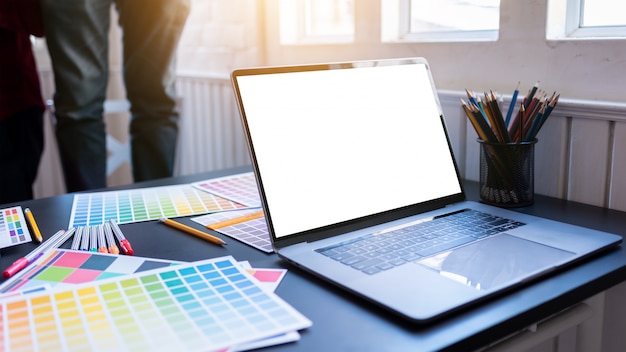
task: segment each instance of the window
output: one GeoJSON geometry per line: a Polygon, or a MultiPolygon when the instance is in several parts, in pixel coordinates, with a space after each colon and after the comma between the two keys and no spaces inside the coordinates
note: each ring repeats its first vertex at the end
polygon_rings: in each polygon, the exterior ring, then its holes
{"type": "MultiPolygon", "coordinates": [[[[383,42],[393,42],[491,40],[496,40],[498,36],[500,0],[381,0],[381,36],[383,42]]],[[[279,0],[280,44],[307,44],[350,43],[354,41],[355,33],[354,4],[356,0],[279,0]]],[[[369,0],[363,0],[366,4],[369,0]]]]}
{"type": "Polygon", "coordinates": [[[583,38],[587,39],[600,38],[622,38],[626,37],[626,12],[623,7],[623,0],[550,0],[548,4],[548,16],[547,35],[548,39],[568,39],[583,38]]]}
{"type": "Polygon", "coordinates": [[[280,38],[281,44],[312,44],[335,43],[348,43],[353,41],[354,37],[354,0],[280,0],[279,14],[280,22],[280,38]]]}
{"type": "Polygon", "coordinates": [[[596,27],[619,26],[623,27],[626,26],[626,12],[623,7],[623,0],[580,0],[581,4],[580,19],[580,27],[585,28],[596,27]]]}
{"type": "Polygon", "coordinates": [[[498,36],[500,0],[385,0],[381,2],[382,22],[382,40],[386,42],[413,41],[477,41],[496,40],[498,36]]]}

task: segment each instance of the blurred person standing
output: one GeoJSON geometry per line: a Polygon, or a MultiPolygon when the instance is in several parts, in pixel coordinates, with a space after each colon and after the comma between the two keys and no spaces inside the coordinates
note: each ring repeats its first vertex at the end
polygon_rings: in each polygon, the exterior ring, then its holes
{"type": "Polygon", "coordinates": [[[172,176],[178,133],[178,115],[175,88],[175,52],[190,9],[190,0],[41,0],[47,42],[55,78],[55,90],[54,101],[56,120],[56,134],[67,191],[72,192],[106,187],[106,136],[103,110],[109,75],[109,31],[111,19],[110,13],[112,4],[119,14],[119,24],[123,33],[123,76],[127,99],[131,103],[130,137],[133,178],[135,182],[172,176]]]}
{"type": "Polygon", "coordinates": [[[0,0],[0,170],[0,204],[22,201],[34,198],[32,187],[36,177],[44,146],[43,121],[44,103],[42,98],[38,73],[32,49],[30,35],[43,36],[43,24],[38,0],[0,0]]]}

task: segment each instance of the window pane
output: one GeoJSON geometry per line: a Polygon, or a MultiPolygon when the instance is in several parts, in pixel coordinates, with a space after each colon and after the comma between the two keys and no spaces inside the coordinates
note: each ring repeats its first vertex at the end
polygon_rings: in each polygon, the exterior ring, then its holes
{"type": "Polygon", "coordinates": [[[353,33],[354,24],[353,11],[353,0],[306,0],[306,12],[307,35],[311,36],[340,35],[349,35],[353,33]]]}
{"type": "Polygon", "coordinates": [[[279,9],[280,23],[280,36],[282,44],[313,44],[351,41],[354,35],[354,0],[281,0],[279,9]]]}
{"type": "Polygon", "coordinates": [[[624,9],[624,0],[579,0],[582,2],[581,21],[581,27],[615,26],[626,26],[626,12],[624,9]]]}
{"type": "Polygon", "coordinates": [[[499,29],[499,10],[500,0],[411,0],[410,6],[411,10],[410,32],[433,32],[495,30],[499,29]]]}

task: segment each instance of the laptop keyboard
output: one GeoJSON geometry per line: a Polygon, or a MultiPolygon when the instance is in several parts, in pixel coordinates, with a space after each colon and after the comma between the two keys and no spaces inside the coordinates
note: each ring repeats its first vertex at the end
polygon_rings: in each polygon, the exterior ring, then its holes
{"type": "Polygon", "coordinates": [[[375,274],[418,259],[448,250],[454,247],[472,242],[485,237],[516,228],[525,224],[520,222],[492,215],[469,209],[466,209],[426,221],[378,234],[370,234],[331,246],[318,249],[316,251],[334,260],[370,275],[375,274]]]}

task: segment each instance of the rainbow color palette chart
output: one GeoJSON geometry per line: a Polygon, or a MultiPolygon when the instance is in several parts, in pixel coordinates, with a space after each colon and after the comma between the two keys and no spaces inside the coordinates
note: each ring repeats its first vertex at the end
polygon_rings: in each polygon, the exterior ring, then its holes
{"type": "Polygon", "coordinates": [[[111,191],[75,194],[70,218],[69,227],[88,226],[102,224],[110,219],[114,219],[119,224],[155,220],[165,217],[171,218],[192,215],[197,215],[220,211],[246,208],[246,206],[197,189],[189,185],[177,185],[173,186],[153,187],[118,191],[111,191]]]}
{"type": "Polygon", "coordinates": [[[8,298],[0,302],[1,350],[26,350],[37,351],[60,350],[90,350],[94,351],[129,350],[162,350],[208,351],[224,349],[244,343],[310,327],[311,322],[277,296],[258,287],[254,279],[234,261],[231,256],[163,268],[69,287],[8,298]]]}
{"type": "Polygon", "coordinates": [[[20,206],[16,207],[6,208],[0,210],[0,248],[3,248],[24,243],[31,242],[32,240],[27,226],[22,208],[20,206]]]}
{"type": "Polygon", "coordinates": [[[250,207],[260,207],[261,205],[258,189],[253,172],[249,172],[193,183],[194,187],[201,189],[219,196],[250,207]]]}
{"type": "MultiPolygon", "coordinates": [[[[237,223],[217,229],[216,231],[247,244],[251,246],[267,253],[272,253],[274,250],[270,238],[265,217],[258,218],[237,223]]],[[[227,220],[234,219],[259,211],[260,208],[249,208],[251,209],[238,210],[226,212],[214,213],[192,218],[193,221],[205,226],[227,220]]]]}
{"type": "Polygon", "coordinates": [[[34,290],[39,287],[45,286],[54,288],[116,277],[174,265],[179,262],[150,258],[144,258],[135,256],[117,255],[84,251],[74,251],[62,249],[55,249],[46,253],[31,265],[0,285],[0,293],[4,294],[10,292],[34,290]]]}

